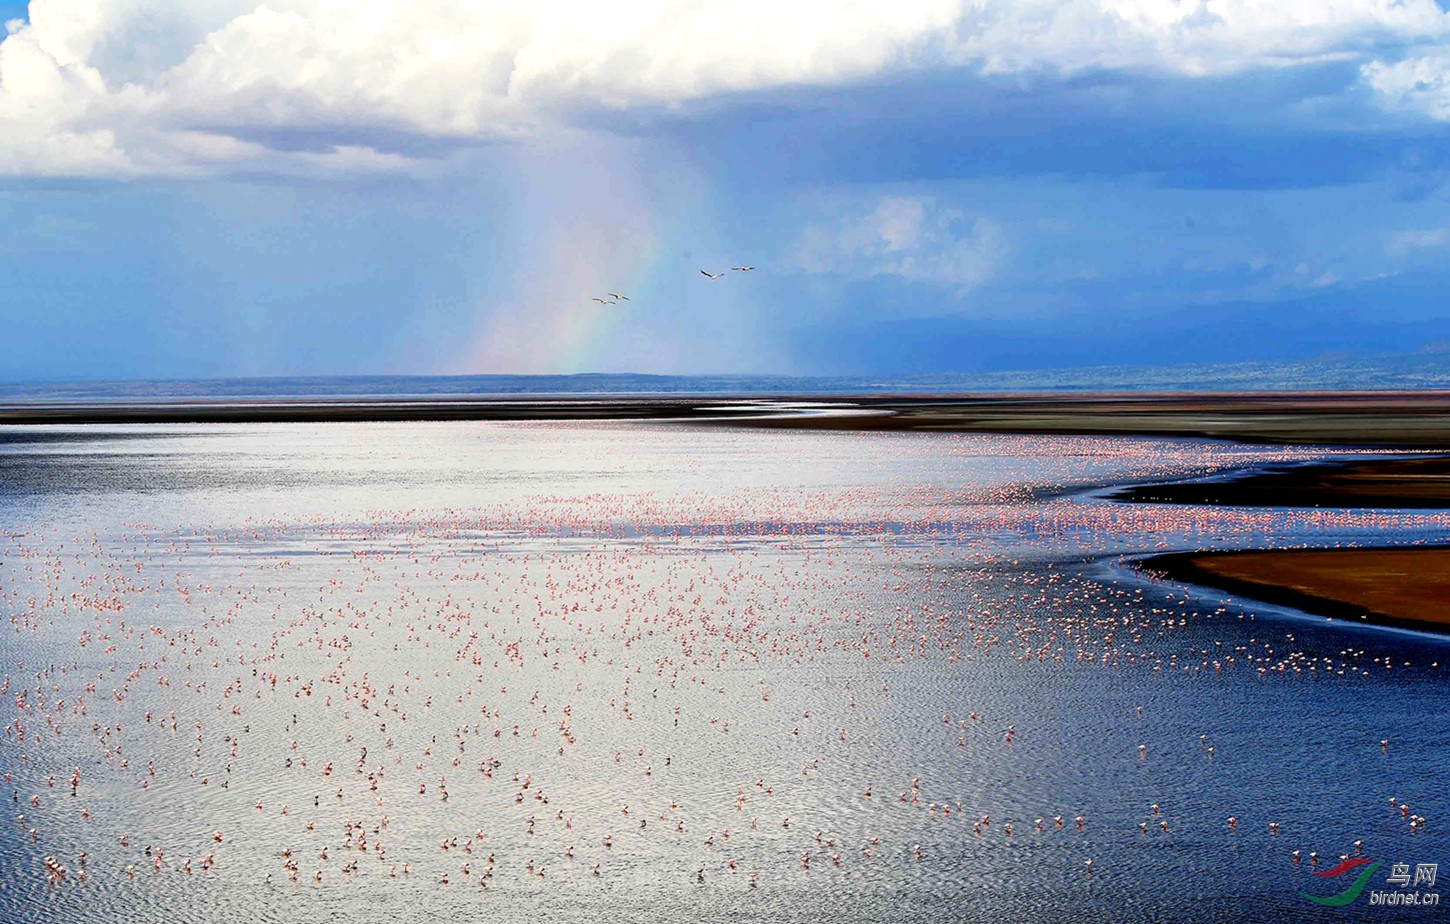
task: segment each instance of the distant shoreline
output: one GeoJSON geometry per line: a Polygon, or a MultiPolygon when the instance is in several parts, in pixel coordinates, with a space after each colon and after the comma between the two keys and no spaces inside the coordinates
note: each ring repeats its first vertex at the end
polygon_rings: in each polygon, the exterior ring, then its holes
{"type": "Polygon", "coordinates": [[[1450,391],[1418,392],[1171,393],[932,395],[748,395],[428,397],[322,397],[282,399],[12,401],[0,404],[0,425],[73,424],[527,420],[674,421],[783,429],[954,432],[1191,437],[1274,443],[1450,449],[1450,391]],[[782,405],[810,403],[809,411],[782,405]]]}

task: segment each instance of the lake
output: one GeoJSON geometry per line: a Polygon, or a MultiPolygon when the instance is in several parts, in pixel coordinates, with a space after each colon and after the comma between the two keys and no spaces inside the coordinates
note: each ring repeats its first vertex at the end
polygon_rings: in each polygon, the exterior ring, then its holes
{"type": "Polygon", "coordinates": [[[1122,504],[1101,497],[1111,487],[1349,455],[1342,451],[1162,439],[742,430],[701,424],[473,422],[0,428],[1,762],[10,817],[0,832],[0,920],[13,921],[854,920],[1166,921],[1381,920],[1367,899],[1327,909],[1301,896],[1339,893],[1354,876],[1316,877],[1346,854],[1384,863],[1370,888],[1381,889],[1391,864],[1445,861],[1450,641],[1430,635],[1329,620],[1142,577],[1132,559],[1171,550],[1445,542],[1450,513],[1122,504]]]}

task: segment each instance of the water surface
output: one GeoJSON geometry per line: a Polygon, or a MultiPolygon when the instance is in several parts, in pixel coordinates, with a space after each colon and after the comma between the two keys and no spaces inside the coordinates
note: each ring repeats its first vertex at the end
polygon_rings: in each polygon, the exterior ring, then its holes
{"type": "Polygon", "coordinates": [[[1,758],[11,818],[0,832],[0,919],[21,921],[602,920],[804,920],[1223,921],[1377,919],[1382,907],[1319,908],[1298,893],[1333,894],[1344,880],[1311,877],[1347,852],[1410,865],[1445,860],[1447,643],[1434,637],[1320,619],[1137,577],[1127,560],[1168,550],[1445,541],[1447,513],[1119,505],[1097,496],[1110,486],[1328,456],[1327,452],[1181,440],[740,431],[703,426],[462,423],[25,428],[0,431],[0,590],[5,616],[1,758]]]}

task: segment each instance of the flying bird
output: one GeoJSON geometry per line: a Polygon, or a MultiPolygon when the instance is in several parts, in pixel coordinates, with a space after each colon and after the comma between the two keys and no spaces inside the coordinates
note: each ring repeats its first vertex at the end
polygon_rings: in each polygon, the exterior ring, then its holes
{"type": "Polygon", "coordinates": [[[591,300],[603,304],[608,304],[608,301],[606,299],[598,297],[592,297],[591,300]]]}
{"type": "Polygon", "coordinates": [[[720,278],[725,274],[722,273],[712,274],[705,270],[701,269],[701,274],[712,280],[720,278]]]}
{"type": "Polygon", "coordinates": [[[739,266],[735,266],[731,268],[732,270],[746,272],[754,270],[756,267],[748,265],[743,265],[739,266]]]}
{"type": "Polygon", "coordinates": [[[626,301],[631,300],[626,296],[615,293],[607,293],[610,297],[619,301],[626,301]]]}

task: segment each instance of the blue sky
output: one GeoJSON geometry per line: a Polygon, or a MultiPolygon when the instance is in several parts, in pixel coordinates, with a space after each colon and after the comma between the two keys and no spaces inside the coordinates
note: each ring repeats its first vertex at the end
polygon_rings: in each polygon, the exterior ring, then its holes
{"type": "MultiPolygon", "coordinates": [[[[864,373],[1306,357],[1332,351],[1397,352],[1450,336],[1450,18],[1433,2],[671,3],[613,5],[294,0],[43,0],[0,46],[0,380],[270,374],[638,371],[864,373]],[[589,299],[623,291],[630,301],[601,307],[589,299]]],[[[0,17],[27,17],[25,6],[0,3],[0,17]]]]}

